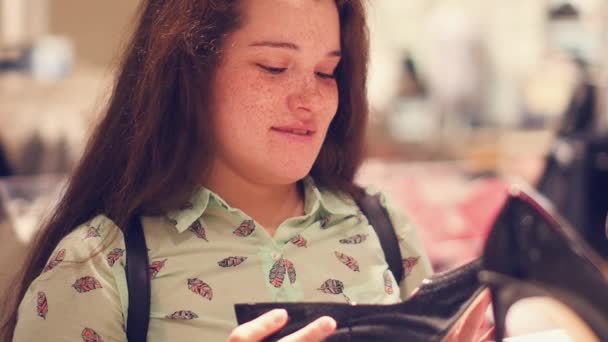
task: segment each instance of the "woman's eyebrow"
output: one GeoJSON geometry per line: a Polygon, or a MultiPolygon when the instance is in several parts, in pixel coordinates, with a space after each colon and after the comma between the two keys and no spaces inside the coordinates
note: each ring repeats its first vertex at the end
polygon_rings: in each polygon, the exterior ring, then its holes
{"type": "MultiPolygon", "coordinates": [[[[270,41],[266,40],[264,41],[256,41],[250,44],[249,43],[249,47],[262,47],[279,48],[292,50],[297,51],[301,50],[299,46],[293,43],[280,41],[270,41]]],[[[341,57],[341,50],[333,50],[326,55],[329,57],[341,57]]]]}

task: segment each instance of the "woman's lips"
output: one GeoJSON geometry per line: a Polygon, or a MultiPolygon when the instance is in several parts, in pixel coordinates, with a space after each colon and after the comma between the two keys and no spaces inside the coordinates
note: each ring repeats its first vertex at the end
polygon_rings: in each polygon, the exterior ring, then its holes
{"type": "Polygon", "coordinates": [[[280,128],[274,127],[270,129],[273,132],[292,141],[301,142],[311,142],[315,133],[314,131],[305,129],[280,128]]]}
{"type": "Polygon", "coordinates": [[[282,133],[287,133],[292,134],[305,136],[307,135],[311,135],[315,132],[313,131],[308,129],[292,128],[286,128],[274,127],[271,129],[282,133]]]}

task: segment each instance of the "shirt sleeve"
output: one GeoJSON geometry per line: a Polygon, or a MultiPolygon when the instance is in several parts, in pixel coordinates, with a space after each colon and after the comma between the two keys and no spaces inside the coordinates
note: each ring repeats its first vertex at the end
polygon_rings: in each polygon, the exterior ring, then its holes
{"type": "Polygon", "coordinates": [[[49,341],[105,341],[126,341],[124,318],[127,305],[121,288],[125,285],[124,262],[124,241],[122,233],[110,220],[102,216],[98,216],[89,222],[79,227],[60,242],[42,272],[30,285],[19,307],[13,342],[32,341],[43,339],[49,341]]]}
{"type": "MultiPolygon", "coordinates": [[[[387,209],[397,236],[401,253],[404,277],[400,284],[400,291],[402,300],[407,299],[415,289],[419,287],[424,279],[430,277],[433,273],[431,262],[417,233],[416,227],[406,214],[403,208],[398,205],[384,193],[380,193],[382,205],[387,209]]],[[[366,191],[371,194],[379,192],[369,189],[366,191]]]]}

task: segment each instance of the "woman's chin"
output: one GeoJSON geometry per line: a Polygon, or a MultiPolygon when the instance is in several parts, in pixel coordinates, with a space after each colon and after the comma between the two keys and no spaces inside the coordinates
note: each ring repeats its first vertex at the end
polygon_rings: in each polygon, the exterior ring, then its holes
{"type": "Polygon", "coordinates": [[[267,178],[275,184],[291,184],[299,181],[308,176],[311,170],[312,165],[292,165],[287,166],[283,166],[274,170],[269,172],[270,177],[267,178]]]}

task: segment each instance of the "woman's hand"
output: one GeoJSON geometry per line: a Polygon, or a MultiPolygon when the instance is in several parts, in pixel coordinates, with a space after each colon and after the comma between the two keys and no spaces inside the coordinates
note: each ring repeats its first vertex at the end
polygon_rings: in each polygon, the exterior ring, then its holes
{"type": "MultiPolygon", "coordinates": [[[[239,326],[234,329],[229,337],[228,342],[257,342],[277,331],[285,325],[288,317],[287,312],[283,309],[274,309],[255,319],[239,326]]],[[[336,321],[330,317],[325,316],[319,318],[298,331],[281,339],[280,342],[316,342],[321,341],[334,332],[336,328],[336,321]]]]}

